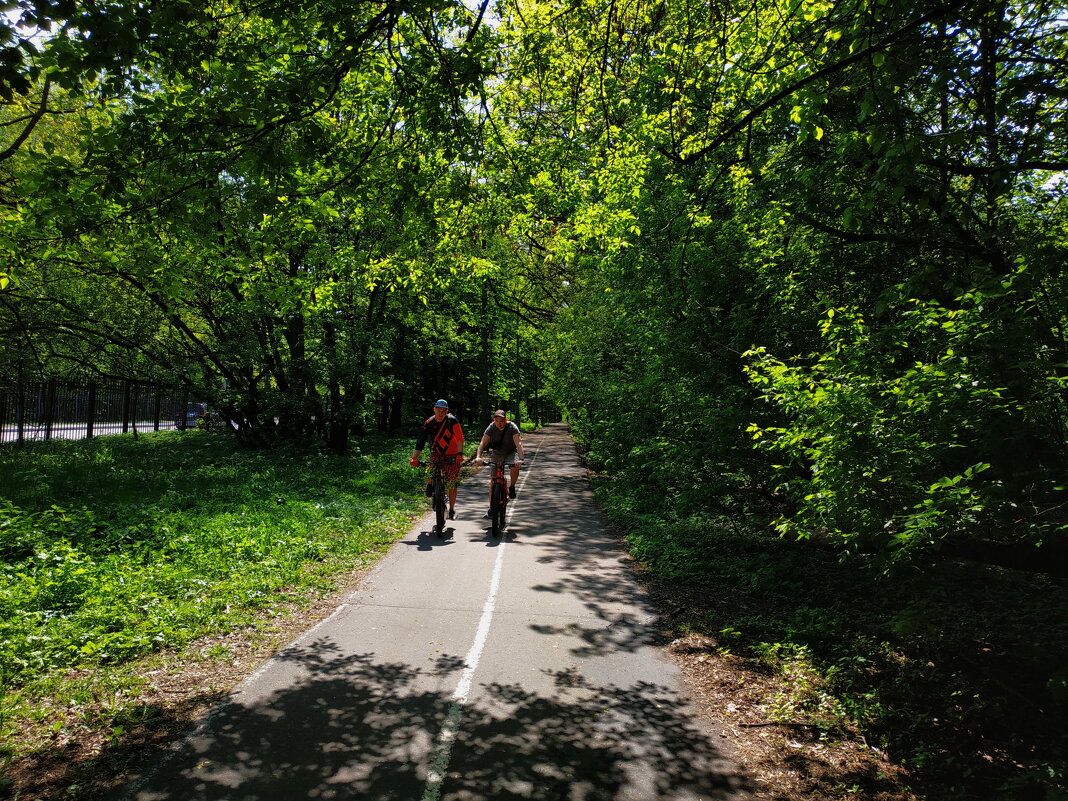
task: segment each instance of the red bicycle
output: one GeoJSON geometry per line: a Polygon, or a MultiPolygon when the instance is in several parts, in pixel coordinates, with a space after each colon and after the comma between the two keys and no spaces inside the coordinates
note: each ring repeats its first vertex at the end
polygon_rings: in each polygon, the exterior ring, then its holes
{"type": "Polygon", "coordinates": [[[506,482],[504,471],[514,466],[516,462],[507,463],[492,461],[494,471],[491,480],[490,505],[491,535],[495,538],[503,535],[505,525],[507,506],[509,501],[507,480],[506,482]]]}

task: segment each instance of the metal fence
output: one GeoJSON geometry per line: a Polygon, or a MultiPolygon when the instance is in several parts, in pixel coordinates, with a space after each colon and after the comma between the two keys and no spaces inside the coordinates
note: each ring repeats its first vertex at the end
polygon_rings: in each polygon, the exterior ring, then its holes
{"type": "Polygon", "coordinates": [[[50,380],[42,383],[18,384],[12,387],[0,387],[0,443],[23,443],[56,439],[81,439],[110,434],[153,431],[187,427],[196,421],[190,411],[193,399],[187,391],[145,382],[127,381],[100,381],[74,382],[50,380]]]}

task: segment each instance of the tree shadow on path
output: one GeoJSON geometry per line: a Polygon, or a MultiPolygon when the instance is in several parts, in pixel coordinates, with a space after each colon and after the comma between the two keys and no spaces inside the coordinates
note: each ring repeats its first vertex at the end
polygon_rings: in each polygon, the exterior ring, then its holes
{"type": "MultiPolygon", "coordinates": [[[[278,656],[304,674],[289,687],[244,704],[239,698],[218,708],[192,736],[178,744],[149,775],[113,798],[159,801],[163,799],[247,801],[254,799],[423,799],[433,748],[454,703],[442,685],[451,685],[463,665],[460,657],[440,656],[425,670],[401,664],[376,664],[373,654],[342,655],[331,642],[322,640],[308,646],[288,649],[278,656]]],[[[650,685],[590,687],[578,675],[556,674],[557,697],[540,697],[515,684],[483,687],[488,708],[465,706],[440,796],[446,801],[649,799],[723,799],[740,797],[744,788],[707,735],[695,728],[680,701],[662,686],[650,685]]]]}

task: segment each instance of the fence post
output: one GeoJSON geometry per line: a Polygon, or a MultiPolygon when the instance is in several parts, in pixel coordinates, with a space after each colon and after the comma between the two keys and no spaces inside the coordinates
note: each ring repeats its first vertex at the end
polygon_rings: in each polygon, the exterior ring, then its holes
{"type": "Polygon", "coordinates": [[[130,383],[131,393],[130,410],[131,427],[136,440],[138,431],[137,427],[138,419],[141,413],[142,392],[142,388],[140,384],[135,382],[130,383]]]}
{"type": "Polygon", "coordinates": [[[44,387],[44,399],[43,420],[45,431],[45,441],[50,441],[52,437],[52,433],[54,414],[54,409],[56,398],[56,379],[49,379],[44,387]]]}
{"type": "Polygon", "coordinates": [[[154,431],[160,431],[160,416],[162,399],[161,398],[161,387],[157,384],[153,384],[154,390],[154,405],[153,409],[154,431]]]}
{"type": "Polygon", "coordinates": [[[130,383],[128,379],[123,382],[122,409],[122,433],[129,433],[130,411],[130,402],[131,398],[130,383]]]}
{"type": "Polygon", "coordinates": [[[18,386],[16,401],[16,407],[17,441],[20,446],[24,445],[25,435],[25,386],[20,382],[18,386]]]}
{"type": "Polygon", "coordinates": [[[5,442],[5,437],[8,419],[7,417],[8,403],[8,392],[5,390],[0,392],[0,443],[5,442]]]}
{"type": "Polygon", "coordinates": [[[87,422],[86,435],[87,439],[92,439],[94,434],[94,425],[96,409],[96,394],[97,388],[95,380],[90,380],[88,386],[87,411],[87,422]]]}

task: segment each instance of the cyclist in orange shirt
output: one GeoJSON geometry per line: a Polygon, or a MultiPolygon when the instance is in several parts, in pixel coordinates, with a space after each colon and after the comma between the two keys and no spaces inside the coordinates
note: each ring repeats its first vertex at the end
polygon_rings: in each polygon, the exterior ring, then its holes
{"type": "MultiPolygon", "coordinates": [[[[460,469],[463,458],[464,437],[461,426],[456,417],[449,413],[449,406],[447,400],[439,399],[435,404],[432,416],[425,420],[420,430],[410,462],[414,466],[418,465],[420,455],[428,440],[431,444],[431,463],[441,462],[449,500],[449,520],[455,519],[455,506],[460,469]]],[[[433,492],[429,471],[428,471],[426,493],[429,498],[433,492]]]]}

